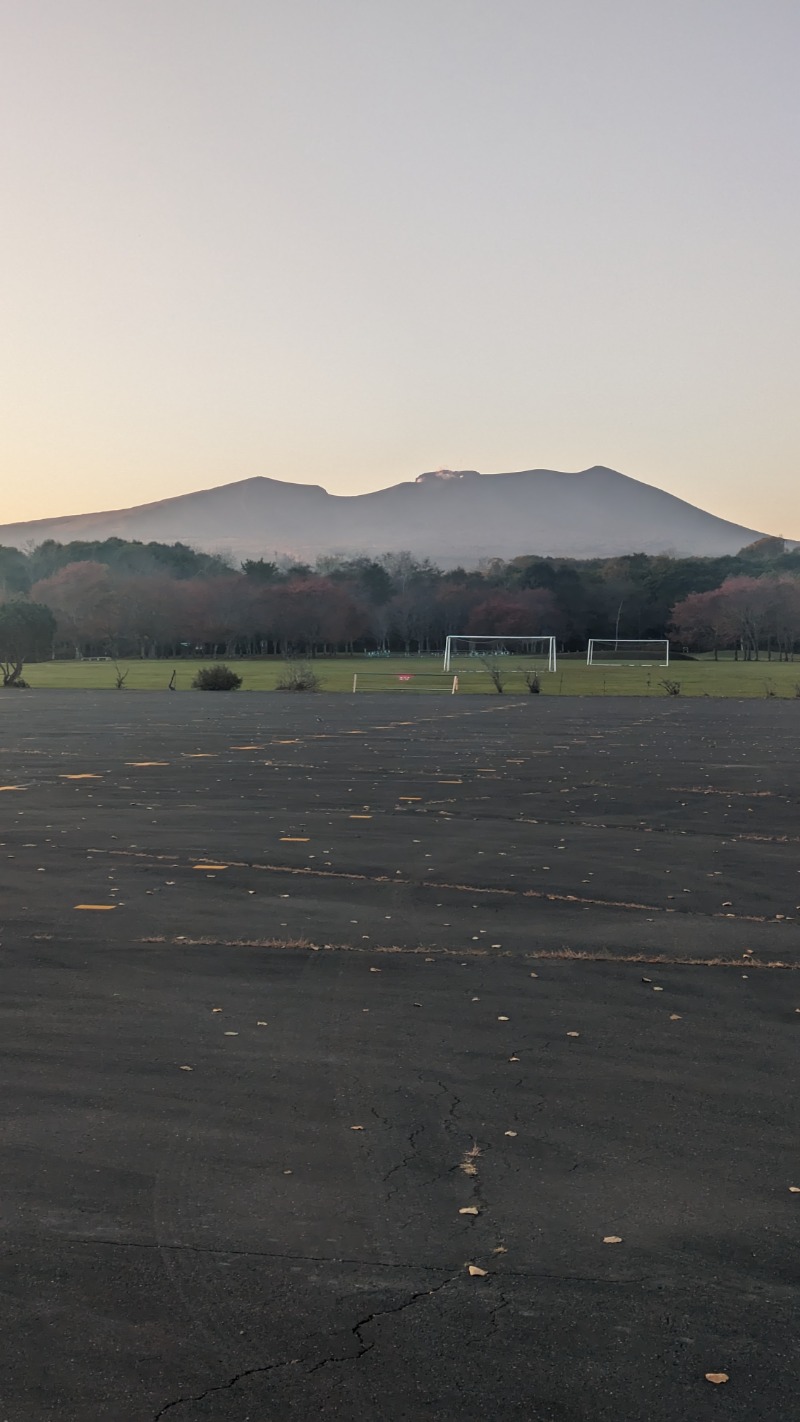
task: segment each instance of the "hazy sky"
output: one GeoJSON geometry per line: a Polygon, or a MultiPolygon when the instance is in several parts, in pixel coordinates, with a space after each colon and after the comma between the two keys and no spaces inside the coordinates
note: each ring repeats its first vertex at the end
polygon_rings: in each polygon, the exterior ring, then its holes
{"type": "Polygon", "coordinates": [[[130,505],[256,474],[322,484],[336,494],[371,490],[441,465],[492,472],[543,466],[571,470],[602,462],[749,525],[800,537],[798,68],[800,8],[795,0],[0,0],[0,350],[1,452],[0,521],[130,505]]]}

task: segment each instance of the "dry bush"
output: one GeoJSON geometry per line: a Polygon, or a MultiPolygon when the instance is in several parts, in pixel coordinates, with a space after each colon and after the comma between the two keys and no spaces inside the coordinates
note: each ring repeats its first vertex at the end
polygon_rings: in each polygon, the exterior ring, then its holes
{"type": "Polygon", "coordinates": [[[276,689],[280,691],[301,692],[318,692],[322,685],[321,680],[307,662],[287,662],[276,684],[276,689]]]}

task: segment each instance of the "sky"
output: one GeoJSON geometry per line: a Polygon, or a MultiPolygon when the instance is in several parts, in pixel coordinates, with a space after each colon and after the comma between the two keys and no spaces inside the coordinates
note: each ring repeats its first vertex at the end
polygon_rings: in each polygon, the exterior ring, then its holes
{"type": "Polygon", "coordinates": [[[800,7],[796,0],[67,0],[0,1],[0,523],[137,504],[257,475],[320,485],[339,495],[377,489],[439,467],[497,472],[538,467],[573,470],[603,463],[749,526],[800,539],[799,83],[800,7]]]}

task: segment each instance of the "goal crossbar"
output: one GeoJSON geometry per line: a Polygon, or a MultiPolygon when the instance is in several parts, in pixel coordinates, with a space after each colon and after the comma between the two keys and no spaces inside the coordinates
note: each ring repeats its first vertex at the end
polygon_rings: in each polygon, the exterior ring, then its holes
{"type": "MultiPolygon", "coordinates": [[[[541,649],[537,655],[547,658],[547,672],[556,672],[557,666],[556,637],[548,634],[523,636],[519,635],[508,636],[490,635],[484,636],[473,634],[451,634],[446,637],[443,668],[445,672],[450,670],[454,643],[464,642],[474,647],[478,644],[499,644],[503,646],[510,643],[538,644],[541,649]]],[[[486,654],[492,654],[488,648],[486,654]]]]}
{"type": "Polygon", "coordinates": [[[602,664],[606,666],[623,665],[650,665],[669,666],[670,643],[668,639],[626,639],[612,638],[594,638],[589,640],[587,651],[587,665],[602,664]]]}

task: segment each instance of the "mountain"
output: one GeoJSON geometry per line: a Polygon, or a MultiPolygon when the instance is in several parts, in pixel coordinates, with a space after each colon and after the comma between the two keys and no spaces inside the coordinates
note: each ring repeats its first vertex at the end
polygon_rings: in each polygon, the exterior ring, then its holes
{"type": "Polygon", "coordinates": [[[601,465],[574,474],[541,469],[484,476],[475,471],[437,470],[380,491],[354,496],[336,496],[315,485],[299,485],[260,476],[128,509],[0,526],[0,545],[28,548],[51,538],[61,542],[99,540],[114,536],[128,540],[182,542],[204,551],[225,552],[239,558],[285,555],[308,561],[323,553],[368,554],[408,550],[444,566],[473,565],[488,557],[509,558],[527,553],[580,558],[639,552],[684,555],[715,555],[735,552],[763,534],[713,516],[676,497],[601,465]]]}

